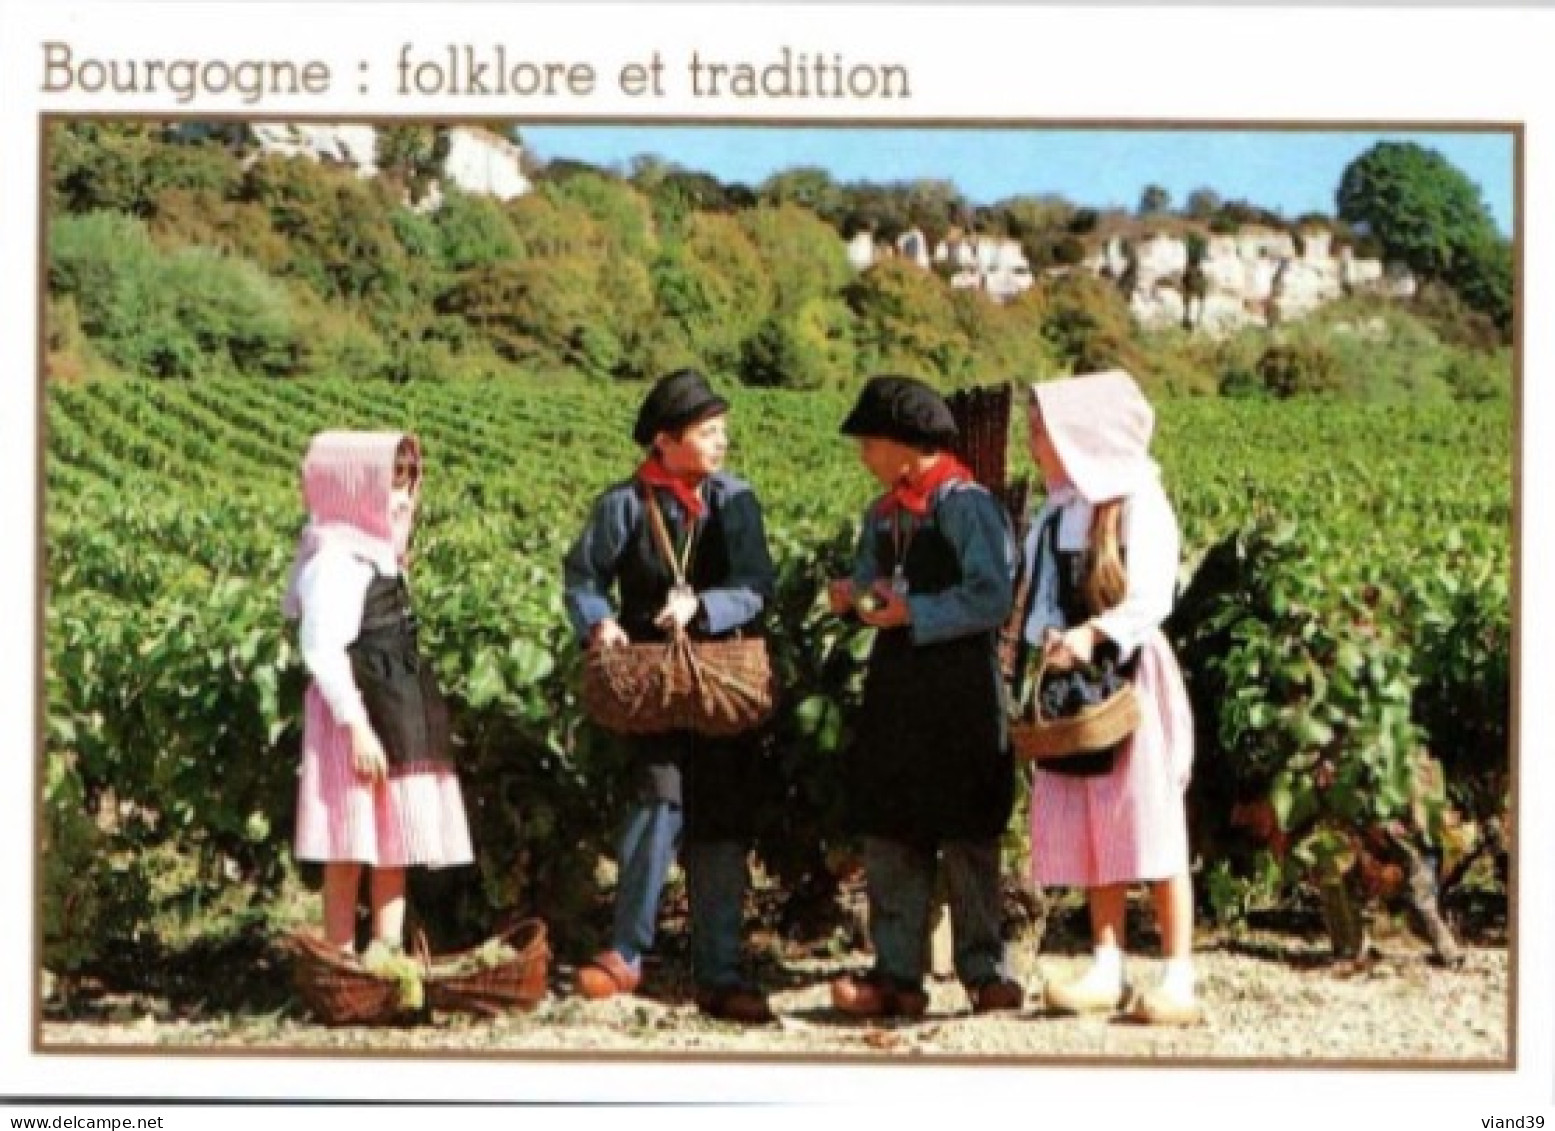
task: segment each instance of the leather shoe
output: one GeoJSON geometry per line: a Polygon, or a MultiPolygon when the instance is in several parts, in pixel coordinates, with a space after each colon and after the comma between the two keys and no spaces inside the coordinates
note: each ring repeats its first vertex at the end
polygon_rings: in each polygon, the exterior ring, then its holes
{"type": "Polygon", "coordinates": [[[982,1014],[999,1011],[1018,1011],[1024,1006],[1025,994],[1023,986],[1016,981],[996,979],[976,985],[969,990],[969,996],[974,1014],[982,1014]]]}
{"type": "Polygon", "coordinates": [[[831,991],[833,1005],[839,1011],[854,1017],[901,1017],[911,1019],[921,1018],[926,1011],[928,1002],[927,994],[920,990],[898,988],[881,977],[868,975],[864,976],[845,975],[833,981],[831,991]]]}
{"type": "Polygon", "coordinates": [[[616,951],[611,950],[599,953],[577,971],[577,989],[583,997],[590,1000],[603,1000],[619,994],[632,994],[642,982],[641,968],[634,968],[616,951]]]}
{"type": "Polygon", "coordinates": [[[698,989],[695,996],[696,1005],[703,1014],[719,1019],[747,1025],[761,1025],[773,1022],[775,1017],[765,996],[758,991],[743,985],[698,989]]]}

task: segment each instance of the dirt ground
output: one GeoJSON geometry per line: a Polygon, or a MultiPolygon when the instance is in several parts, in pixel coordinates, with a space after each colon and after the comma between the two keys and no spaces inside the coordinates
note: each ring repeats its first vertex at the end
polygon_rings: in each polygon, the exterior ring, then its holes
{"type": "MultiPolygon", "coordinates": [[[[45,1048],[157,1045],[170,1053],[195,1048],[315,1050],[539,1056],[750,1057],[781,1060],[919,1057],[957,1060],[1244,1062],[1505,1065],[1510,1051],[1510,963],[1503,930],[1479,930],[1467,938],[1461,967],[1434,965],[1425,946],[1390,919],[1373,926],[1373,957],[1358,964],[1334,964],[1322,930],[1244,930],[1233,935],[1204,932],[1199,939],[1198,966],[1207,1021],[1187,1030],[1143,1027],[1106,1017],[1070,1018],[1048,1015],[1042,1006],[1042,983],[1076,975],[1085,963],[1083,917],[1073,912],[1058,918],[1040,941],[1029,936],[1013,944],[1012,959],[1029,993],[1021,1013],[973,1017],[959,983],[946,977],[932,980],[930,1012],[919,1022],[865,1022],[841,1016],[830,1008],[828,982],[839,973],[867,968],[869,955],[840,945],[798,947],[758,933],[751,940],[751,962],[779,1017],[774,1025],[747,1029],[702,1017],[692,1004],[682,925],[666,929],[661,957],[649,961],[642,995],[588,1003],[571,994],[573,968],[565,962],[552,963],[550,996],[535,1010],[491,1020],[438,1012],[429,1023],[403,1028],[331,1028],[315,1023],[291,991],[285,957],[269,942],[243,962],[246,977],[216,985],[196,960],[154,990],[124,991],[90,978],[63,985],[50,978],[40,1038],[45,1048]]],[[[1129,981],[1146,988],[1160,975],[1149,932],[1132,926],[1129,981]]]]}

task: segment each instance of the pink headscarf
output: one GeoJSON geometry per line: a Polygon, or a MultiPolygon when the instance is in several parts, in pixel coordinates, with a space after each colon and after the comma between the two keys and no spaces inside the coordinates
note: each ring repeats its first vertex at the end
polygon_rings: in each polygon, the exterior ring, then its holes
{"type": "Polygon", "coordinates": [[[283,615],[294,620],[302,614],[297,586],[304,566],[323,548],[334,545],[371,562],[383,574],[394,576],[404,562],[420,486],[421,451],[416,437],[407,433],[333,431],[316,434],[310,442],[302,466],[303,494],[310,518],[300,537],[283,604],[283,615]],[[395,458],[402,441],[407,441],[418,469],[409,487],[413,507],[406,513],[391,514],[395,458]]]}
{"type": "Polygon", "coordinates": [[[1130,495],[1160,474],[1158,466],[1150,457],[1148,451],[1154,423],[1154,411],[1133,378],[1121,369],[1030,385],[1043,425],[1076,492],[1091,505],[1130,495]]]}

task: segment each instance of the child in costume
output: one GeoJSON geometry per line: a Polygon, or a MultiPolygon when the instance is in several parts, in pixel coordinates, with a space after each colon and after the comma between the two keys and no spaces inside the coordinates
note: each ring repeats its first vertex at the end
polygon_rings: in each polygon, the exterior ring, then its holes
{"type": "Polygon", "coordinates": [[[1068,672],[1110,648],[1131,670],[1143,721],[1118,752],[1109,772],[1079,777],[1038,767],[1033,786],[1031,833],[1033,876],[1042,887],[1079,886],[1088,890],[1094,951],[1092,964],[1076,982],[1047,986],[1048,1007],[1064,1013],[1116,1011],[1126,1000],[1122,952],[1127,886],[1142,881],[1150,887],[1166,955],[1164,975],[1157,986],[1136,998],[1131,1019],[1164,1024],[1192,1023],[1200,1017],[1191,955],[1193,911],[1184,797],[1194,753],[1191,710],[1177,661],[1159,628],[1173,606],[1180,553],[1179,527],[1149,449],[1154,413],[1134,380],[1125,372],[1113,371],[1032,385],[1029,421],[1032,453],[1046,481],[1047,498],[1033,519],[1025,551],[1031,597],[1021,636],[1027,648],[1043,651],[1048,672],[1068,672]]]}
{"type": "MultiPolygon", "coordinates": [[[[725,471],[728,405],[695,370],[681,370],[658,380],[641,405],[632,436],[646,456],[634,475],[601,494],[564,564],[566,605],[577,636],[589,649],[664,640],[675,630],[706,640],[759,629],[759,619],[777,584],[757,497],[748,484],[725,471]],[[648,526],[649,493],[662,514],[686,584],[679,587],[648,526]]],[[[660,894],[678,848],[689,894],[692,960],[698,1008],[705,1014],[741,1023],[765,1023],[773,1018],[765,997],[741,975],[740,956],[748,845],[752,839],[760,776],[758,735],[714,739],[687,731],[633,738],[634,800],[618,842],[618,885],[611,945],[579,970],[578,989],[587,999],[637,991],[642,979],[642,957],[653,945],[660,894]]]]}
{"type": "Polygon", "coordinates": [[[439,868],[472,863],[470,838],[459,784],[450,758],[446,709],[427,665],[418,652],[405,562],[421,481],[421,451],[415,436],[396,433],[324,432],[311,439],[303,465],[303,492],[310,518],[299,542],[282,611],[299,623],[300,651],[311,680],[306,692],[301,773],[298,787],[295,850],[298,859],[323,862],[324,931],[328,942],[346,952],[354,949],[357,902],[363,871],[367,869],[373,938],[395,948],[403,947],[406,867],[439,868]]]}
{"type": "Polygon", "coordinates": [[[858,440],[860,460],[887,491],[867,511],[851,578],[830,584],[830,608],[837,614],[853,613],[878,630],[869,659],[857,740],[847,756],[848,806],[855,832],[862,834],[874,967],[866,975],[841,977],[831,986],[834,1006],[850,1016],[919,1016],[925,1011],[926,940],[938,869],[943,866],[954,938],[954,966],[975,1012],[1020,1009],[1025,993],[1011,975],[1001,929],[1000,839],[1012,813],[1014,781],[997,650],[998,631],[1010,615],[1017,558],[1006,513],[948,450],[957,433],[950,409],[932,388],[909,377],[872,378],[840,430],[858,440]]]}

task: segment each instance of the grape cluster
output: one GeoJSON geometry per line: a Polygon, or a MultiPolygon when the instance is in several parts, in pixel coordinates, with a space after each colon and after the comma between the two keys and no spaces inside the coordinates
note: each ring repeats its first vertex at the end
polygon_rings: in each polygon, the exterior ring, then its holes
{"type": "Polygon", "coordinates": [[[1052,719],[1072,717],[1084,708],[1099,705],[1127,685],[1127,679],[1113,665],[1084,665],[1065,672],[1047,674],[1043,679],[1039,694],[1042,717],[1052,719]]]}

